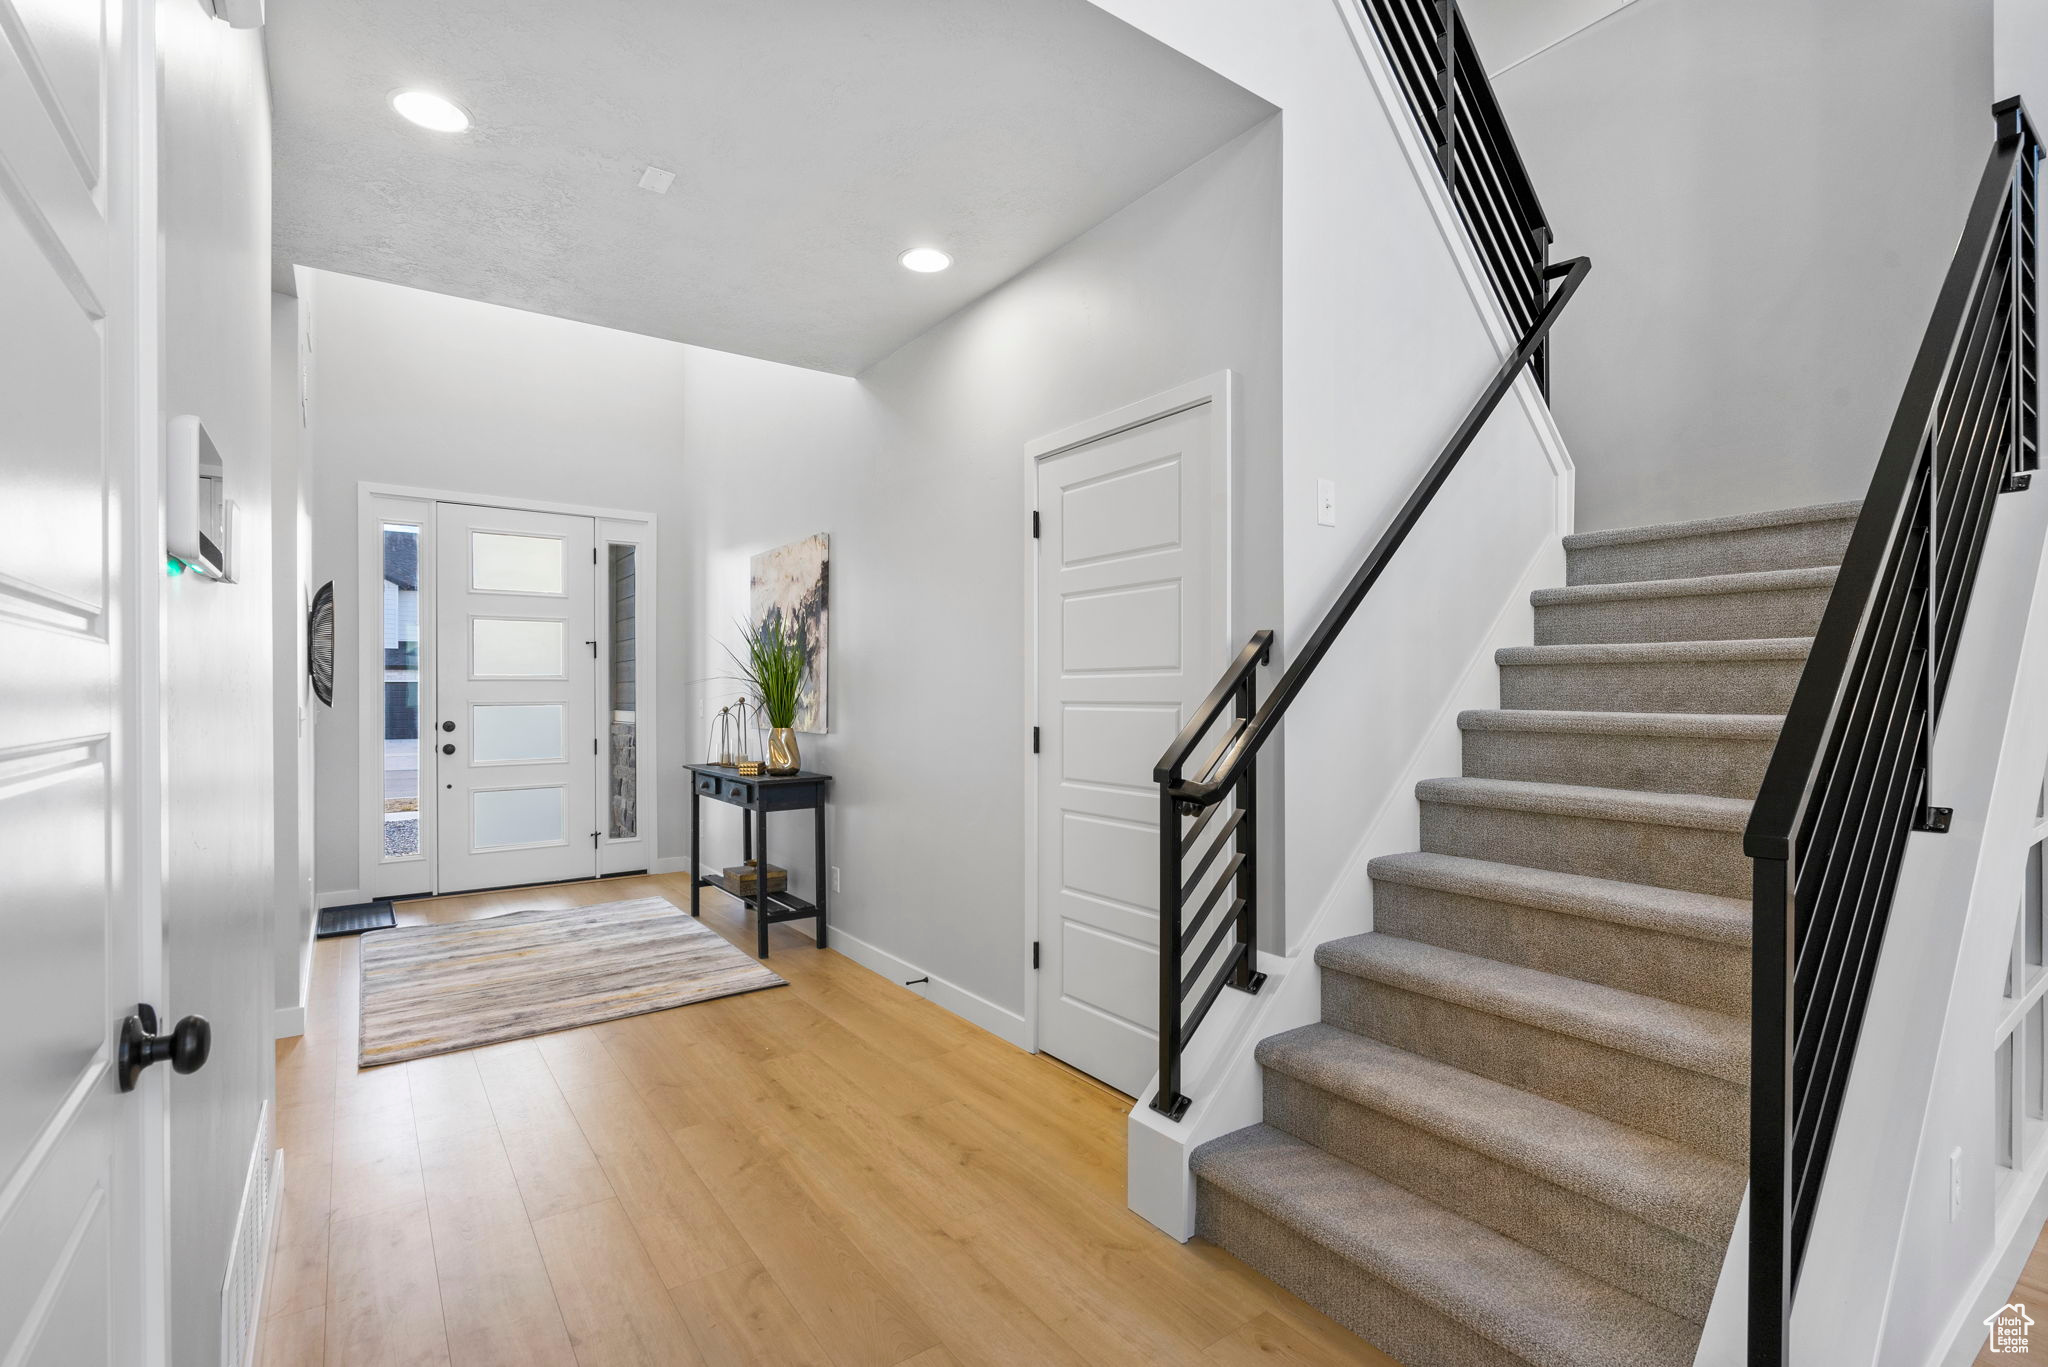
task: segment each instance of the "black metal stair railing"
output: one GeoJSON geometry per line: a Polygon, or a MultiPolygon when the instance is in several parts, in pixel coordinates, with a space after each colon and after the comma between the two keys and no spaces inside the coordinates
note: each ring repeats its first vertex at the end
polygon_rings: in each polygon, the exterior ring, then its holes
{"type": "Polygon", "coordinates": [[[1519,342],[1501,363],[1427,472],[1263,702],[1257,697],[1258,669],[1271,658],[1273,631],[1256,631],[1158,762],[1160,958],[1158,1000],[1160,1071],[1152,1108],[1178,1121],[1191,1103],[1180,1087],[1184,1049],[1226,986],[1256,994],[1265,978],[1255,970],[1258,933],[1256,763],[1263,746],[1524,367],[1547,393],[1549,336],[1555,321],[1591,269],[1585,257],[1550,265],[1551,232],[1455,0],[1361,0],[1397,74],[1489,280],[1519,342]]]}
{"type": "MultiPolygon", "coordinates": [[[[1438,165],[1476,254],[1516,336],[1532,328],[1549,294],[1546,279],[1553,233],[1456,0],[1360,0],[1438,165]]],[[[1540,386],[1548,393],[1548,346],[1539,348],[1532,367],[1540,386]]]]}
{"type": "Polygon", "coordinates": [[[1910,832],[1947,830],[1931,749],[1997,497],[2027,487],[2038,464],[2038,333],[2035,268],[2041,145],[2019,100],[1998,104],[1996,140],[1744,834],[1754,876],[1749,1363],[1772,1367],[1787,1363],[1792,1302],[1910,832]]]}

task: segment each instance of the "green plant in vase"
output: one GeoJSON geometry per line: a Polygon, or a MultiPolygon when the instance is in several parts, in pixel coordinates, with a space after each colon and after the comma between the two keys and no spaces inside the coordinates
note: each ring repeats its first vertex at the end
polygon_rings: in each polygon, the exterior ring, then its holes
{"type": "Polygon", "coordinates": [[[800,769],[800,756],[794,729],[796,717],[805,695],[809,665],[807,650],[799,634],[790,627],[782,613],[776,611],[755,627],[741,627],[745,653],[730,651],[744,681],[753,690],[770,727],[766,766],[771,774],[794,774],[800,769]]]}

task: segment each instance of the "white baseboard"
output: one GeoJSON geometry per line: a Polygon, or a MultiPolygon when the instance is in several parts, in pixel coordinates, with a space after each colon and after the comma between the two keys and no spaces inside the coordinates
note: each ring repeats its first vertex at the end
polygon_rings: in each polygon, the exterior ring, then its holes
{"type": "Polygon", "coordinates": [[[691,872],[691,863],[687,857],[667,857],[654,860],[648,870],[650,874],[659,875],[686,873],[691,872]]]}
{"type": "Polygon", "coordinates": [[[1021,1013],[1010,1011],[958,985],[932,975],[908,961],[857,938],[834,925],[830,932],[830,948],[901,986],[915,979],[929,977],[931,981],[903,989],[920,996],[1021,1049],[1026,1048],[1025,1018],[1021,1013]]]}
{"type": "Polygon", "coordinates": [[[359,890],[337,890],[317,893],[317,909],[325,909],[330,907],[356,905],[372,900],[359,890]]]}
{"type": "Polygon", "coordinates": [[[275,1040],[302,1036],[306,1031],[307,1009],[304,1003],[296,1006],[275,1008],[273,1014],[273,1033],[275,1040]]]}

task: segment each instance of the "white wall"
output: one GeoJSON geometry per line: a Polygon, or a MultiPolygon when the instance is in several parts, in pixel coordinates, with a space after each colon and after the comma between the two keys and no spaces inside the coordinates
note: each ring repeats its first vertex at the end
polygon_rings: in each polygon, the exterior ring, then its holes
{"type": "MultiPolygon", "coordinates": [[[[1363,18],[1350,0],[1093,0],[1103,8],[1268,100],[1282,111],[1283,600],[1281,656],[1313,626],[1480,390],[1508,342],[1494,309],[1471,296],[1403,146],[1408,110],[1383,104],[1360,61],[1363,18]],[[1316,483],[1327,477],[1338,484],[1339,528],[1315,524],[1316,483]]],[[[1410,802],[1398,782],[1429,726],[1535,555],[1559,528],[1559,484],[1533,422],[1509,401],[1415,536],[1288,717],[1286,918],[1293,950],[1320,909],[1367,896],[1354,856],[1374,815],[1390,802],[1410,802]]]]}
{"type": "MultiPolygon", "coordinates": [[[[648,511],[659,517],[662,602],[682,599],[684,555],[672,553],[691,495],[681,475],[683,349],[679,344],[339,275],[301,272],[310,343],[308,455],[313,505],[313,580],[337,585],[337,676],[332,710],[316,704],[317,880],[323,902],[358,889],[359,754],[357,740],[356,542],[357,484],[363,480],[456,492],[648,511]]],[[[675,716],[681,673],[672,662],[678,633],[665,621],[659,710],[675,716]]]]}
{"type": "Polygon", "coordinates": [[[308,682],[306,629],[310,592],[310,523],[301,421],[299,307],[295,296],[271,295],[271,393],[273,652],[275,828],[274,933],[276,1030],[281,1037],[303,1033],[315,911],[312,829],[313,772],[311,708],[317,706],[308,682]]]}
{"type": "MultiPolygon", "coordinates": [[[[731,671],[720,644],[746,612],[749,556],[820,530],[832,534],[830,736],[801,736],[807,765],[834,773],[832,861],[843,873],[833,925],[937,980],[935,999],[959,1005],[958,988],[1015,1017],[1024,1012],[1024,867],[1029,540],[1028,441],[1225,368],[1239,376],[1238,502],[1241,538],[1235,615],[1245,634],[1279,616],[1279,125],[1271,120],[1220,149],[851,381],[696,348],[687,357],[685,458],[694,582],[675,619],[685,643],[684,676],[703,681],[731,671]]],[[[728,808],[706,810],[707,862],[737,862],[739,829],[728,808]]],[[[802,888],[813,877],[807,831],[770,851],[802,888]]],[[[686,849],[687,797],[667,797],[665,850],[686,849]]],[[[738,691],[730,682],[704,682],[691,696],[726,701],[738,691]]],[[[692,707],[691,754],[703,754],[702,705],[692,707]]]]}
{"type": "Polygon", "coordinates": [[[159,0],[164,401],[166,414],[199,414],[222,452],[230,495],[239,505],[236,584],[211,583],[193,574],[163,578],[163,719],[166,769],[165,918],[166,1023],[196,1012],[213,1023],[212,1056],[203,1071],[169,1080],[170,1360],[179,1364],[219,1363],[220,1304],[227,1254],[260,1113],[272,1085],[274,883],[272,622],[268,96],[260,36],[212,20],[198,0],[159,0]]]}
{"type": "MultiPolygon", "coordinates": [[[[1553,402],[1579,466],[1579,526],[1587,530],[1860,497],[1867,484],[1993,136],[1990,0],[1643,0],[1506,71],[1496,86],[1563,251],[1592,255],[1597,273],[1556,333],[1553,402]]],[[[1474,28],[1483,51],[1490,40],[1483,7],[1474,28]]]]}

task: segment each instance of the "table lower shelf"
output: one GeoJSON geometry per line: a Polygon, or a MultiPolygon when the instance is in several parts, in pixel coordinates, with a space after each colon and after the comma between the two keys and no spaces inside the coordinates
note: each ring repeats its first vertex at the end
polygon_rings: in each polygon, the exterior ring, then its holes
{"type": "MultiPolygon", "coordinates": [[[[815,904],[785,890],[768,892],[765,918],[770,924],[816,918],[819,913],[815,904]]],[[[705,877],[698,880],[699,885],[718,889],[753,907],[755,898],[751,891],[743,893],[736,891],[721,877],[705,877]]]]}

